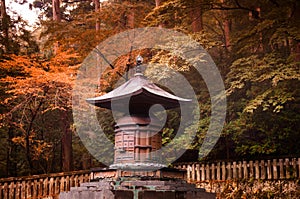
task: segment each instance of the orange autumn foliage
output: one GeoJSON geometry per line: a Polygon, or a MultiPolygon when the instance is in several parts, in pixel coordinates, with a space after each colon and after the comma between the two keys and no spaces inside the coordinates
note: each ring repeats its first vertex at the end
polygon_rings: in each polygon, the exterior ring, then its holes
{"type": "MultiPolygon", "coordinates": [[[[11,96],[7,98],[1,103],[7,104],[16,99],[24,97],[28,99],[34,97],[44,98],[51,94],[54,96],[47,98],[47,102],[51,103],[51,108],[61,108],[70,106],[68,98],[70,98],[73,81],[76,74],[76,69],[80,66],[76,64],[77,54],[68,52],[58,52],[54,57],[48,60],[42,58],[38,55],[24,56],[11,55],[9,60],[6,60],[0,63],[0,69],[10,74],[0,80],[0,81],[8,83],[8,88],[7,93],[11,94],[11,96]]],[[[24,104],[24,101],[20,102],[24,104]]]]}
{"type": "Polygon", "coordinates": [[[13,128],[15,133],[11,141],[25,149],[24,151],[31,170],[35,170],[34,162],[40,159],[44,159],[47,163],[53,155],[53,151],[61,135],[53,135],[56,130],[61,124],[56,123],[61,119],[59,117],[65,117],[71,108],[71,95],[73,84],[79,64],[77,63],[78,55],[69,51],[60,51],[59,48],[55,55],[49,59],[44,58],[39,54],[27,56],[17,55],[10,55],[9,59],[0,62],[0,70],[3,74],[0,79],[1,85],[5,85],[5,96],[0,103],[7,108],[5,112],[0,113],[0,123],[2,127],[13,128]]]}

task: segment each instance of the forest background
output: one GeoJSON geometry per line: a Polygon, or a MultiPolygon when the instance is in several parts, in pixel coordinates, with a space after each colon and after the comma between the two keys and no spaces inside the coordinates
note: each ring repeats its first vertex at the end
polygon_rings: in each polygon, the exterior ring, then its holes
{"type": "MultiPolygon", "coordinates": [[[[96,0],[36,0],[28,7],[40,9],[40,20],[36,29],[28,28],[21,16],[9,12],[5,0],[1,0],[0,54],[0,177],[28,175],[85,169],[102,165],[90,155],[81,142],[72,121],[72,90],[78,69],[86,56],[102,41],[113,35],[129,29],[141,27],[161,27],[183,32],[201,44],[213,58],[224,80],[227,94],[227,117],[220,139],[212,151],[202,161],[255,159],[275,157],[300,157],[300,116],[299,111],[300,103],[300,2],[296,0],[189,0],[110,0],[103,2],[96,0]]],[[[111,91],[120,76],[134,66],[134,56],[140,53],[149,62],[164,63],[183,74],[191,84],[199,88],[196,92],[201,112],[201,118],[195,130],[197,135],[190,149],[198,149],[204,139],[210,120],[210,99],[205,83],[192,67],[186,65],[183,60],[164,52],[146,49],[141,52],[134,52],[121,57],[113,63],[114,67],[102,74],[100,94],[111,91]]],[[[163,144],[167,144],[174,135],[179,118],[177,110],[168,112],[168,120],[163,131],[163,144]]],[[[112,130],[113,121],[109,112],[102,110],[98,117],[108,135],[112,130]]],[[[152,73],[168,82],[168,76],[152,73]]],[[[25,7],[26,0],[14,0],[25,7]]]]}

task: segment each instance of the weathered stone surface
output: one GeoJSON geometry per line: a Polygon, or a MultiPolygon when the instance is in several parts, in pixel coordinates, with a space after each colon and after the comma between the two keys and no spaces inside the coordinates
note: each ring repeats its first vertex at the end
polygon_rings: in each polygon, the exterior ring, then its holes
{"type": "Polygon", "coordinates": [[[184,181],[180,180],[170,180],[166,181],[152,180],[148,180],[146,181],[138,179],[129,179],[131,180],[115,181],[109,181],[103,180],[98,182],[84,183],[81,184],[82,187],[72,188],[70,192],[65,192],[60,194],[60,199],[133,199],[135,195],[139,199],[211,199],[215,198],[215,194],[211,193],[207,193],[202,189],[195,188],[195,185],[189,184],[184,181]]]}
{"type": "Polygon", "coordinates": [[[115,197],[113,198],[118,199],[133,199],[134,195],[135,194],[131,191],[123,190],[119,190],[115,191],[115,197]]]}
{"type": "Polygon", "coordinates": [[[147,191],[143,191],[139,192],[138,197],[140,199],[169,199],[167,198],[173,199],[173,198],[175,199],[175,192],[170,191],[160,192],[148,190],[147,191]]]}
{"type": "Polygon", "coordinates": [[[115,195],[114,194],[111,190],[107,190],[95,191],[86,190],[84,191],[76,191],[64,192],[60,193],[59,198],[60,199],[115,199],[115,195]]]}

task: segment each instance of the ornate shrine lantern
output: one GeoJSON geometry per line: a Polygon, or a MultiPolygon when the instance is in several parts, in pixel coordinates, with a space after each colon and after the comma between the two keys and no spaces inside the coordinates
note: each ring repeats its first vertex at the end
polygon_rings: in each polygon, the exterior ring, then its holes
{"type": "Polygon", "coordinates": [[[104,108],[124,113],[122,117],[116,121],[115,130],[115,143],[114,164],[110,166],[110,168],[117,169],[137,169],[141,170],[165,168],[165,165],[161,164],[160,157],[161,157],[160,150],[162,146],[162,137],[160,121],[153,115],[149,115],[149,111],[152,106],[158,104],[162,106],[165,110],[179,107],[181,102],[189,102],[191,100],[178,97],[160,88],[146,78],[141,72],[140,66],[141,66],[143,60],[141,56],[138,56],[136,60],[136,72],[133,77],[123,84],[112,91],[102,96],[87,99],[87,102],[98,107],[104,108]]]}
{"type": "Polygon", "coordinates": [[[184,180],[186,177],[186,171],[177,169],[167,168],[160,162],[161,157],[160,150],[162,146],[161,123],[150,111],[153,106],[157,104],[161,105],[165,110],[173,108],[179,107],[181,102],[187,102],[191,100],[178,97],[167,92],[157,86],[148,80],[140,71],[140,66],[142,62],[140,55],[137,59],[137,66],[135,75],[129,80],[112,91],[102,96],[87,99],[88,102],[96,106],[109,109],[114,111],[122,112],[123,116],[116,121],[115,130],[115,141],[114,162],[109,169],[92,170],[91,182],[81,183],[79,187],[74,187],[68,192],[61,192],[59,199],[85,199],[94,198],[105,199],[109,198],[114,199],[130,199],[163,198],[176,199],[180,198],[185,199],[211,199],[215,198],[215,194],[211,193],[207,193],[202,189],[196,188],[194,184],[189,184],[184,180]]]}

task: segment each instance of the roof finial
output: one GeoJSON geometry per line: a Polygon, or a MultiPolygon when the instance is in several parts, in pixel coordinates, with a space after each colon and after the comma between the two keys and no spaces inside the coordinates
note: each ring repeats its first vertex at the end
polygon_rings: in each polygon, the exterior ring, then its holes
{"type": "Polygon", "coordinates": [[[141,71],[141,67],[139,66],[141,66],[143,61],[143,57],[140,55],[139,54],[136,58],[136,65],[135,76],[139,75],[143,75],[141,71]]]}

